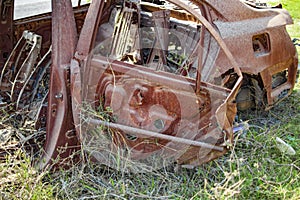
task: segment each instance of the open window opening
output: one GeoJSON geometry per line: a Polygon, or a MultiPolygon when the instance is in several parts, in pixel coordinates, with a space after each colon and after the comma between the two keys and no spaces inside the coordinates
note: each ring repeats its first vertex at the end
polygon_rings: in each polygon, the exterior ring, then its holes
{"type": "Polygon", "coordinates": [[[256,57],[266,55],[270,52],[270,39],[268,34],[266,33],[262,33],[264,34],[261,34],[253,36],[252,40],[254,53],[256,57]]]}
{"type": "MultiPolygon", "coordinates": [[[[126,1],[120,5],[112,7],[108,21],[99,26],[94,53],[97,54],[133,64],[138,64],[157,71],[162,71],[185,76],[195,79],[197,70],[197,46],[200,40],[202,24],[185,11],[170,3],[165,3],[160,5],[144,2],[140,4],[136,4],[129,1],[126,1]]],[[[196,9],[201,12],[199,8],[196,9]]]]}
{"type": "MultiPolygon", "coordinates": [[[[21,0],[14,0],[15,7],[14,10],[14,20],[22,19],[22,18],[34,16],[41,14],[48,13],[52,12],[51,4],[51,0],[43,0],[45,1],[37,0],[29,0],[31,1],[25,0],[27,1],[21,0]]],[[[90,3],[90,1],[88,0],[72,0],[72,4],[74,8],[77,7],[79,7],[90,3]]]]}

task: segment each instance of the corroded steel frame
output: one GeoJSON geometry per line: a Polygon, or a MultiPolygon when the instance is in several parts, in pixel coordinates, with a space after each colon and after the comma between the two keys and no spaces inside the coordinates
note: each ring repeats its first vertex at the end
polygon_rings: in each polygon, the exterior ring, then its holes
{"type": "MultiPolygon", "coordinates": [[[[90,97],[94,95],[89,92],[84,84],[88,82],[94,66],[106,65],[110,63],[114,69],[125,70],[132,67],[121,62],[109,61],[100,57],[91,58],[90,52],[94,48],[98,26],[104,21],[103,17],[108,9],[108,4],[105,0],[94,1],[90,4],[86,19],[84,11],[79,14],[78,20],[74,18],[74,14],[70,0],[64,1],[52,0],[52,20],[47,14],[37,19],[33,17],[13,22],[13,0],[1,0],[0,5],[0,39],[8,38],[5,42],[0,40],[0,67],[4,64],[6,53],[11,51],[15,42],[21,37],[23,30],[30,27],[43,36],[43,41],[47,41],[42,47],[42,54],[47,53],[51,43],[53,48],[48,101],[47,124],[47,131],[45,147],[45,153],[40,163],[40,168],[52,163],[53,158],[66,158],[75,150],[80,149],[80,144],[85,134],[82,125],[82,118],[81,106],[84,100],[94,101],[90,97]],[[85,17],[84,25],[79,21],[85,17]],[[4,10],[3,5],[9,5],[4,10]],[[4,16],[2,10],[6,11],[4,16]]],[[[267,9],[259,10],[249,6],[237,0],[218,1],[220,0],[190,1],[197,5],[201,5],[201,15],[183,1],[177,0],[168,1],[184,9],[189,14],[179,14],[182,18],[193,22],[199,21],[214,38],[221,48],[229,62],[224,63],[220,73],[224,74],[233,69],[235,81],[224,101],[216,110],[216,117],[221,128],[223,128],[229,142],[233,140],[232,124],[236,110],[235,100],[241,84],[252,84],[255,88],[255,94],[265,95],[267,100],[266,105],[267,109],[291,93],[295,83],[298,62],[297,53],[285,29],[285,25],[293,23],[287,11],[280,9],[267,9]],[[272,85],[278,74],[288,71],[288,75],[285,82],[279,81],[278,85],[272,85]],[[244,83],[248,79],[252,81],[244,83]],[[248,78],[243,80],[243,76],[248,78]]],[[[203,146],[216,151],[194,165],[211,160],[225,153],[225,147],[213,147],[208,144],[187,139],[164,135],[147,130],[143,130],[121,124],[108,123],[93,118],[90,122],[94,124],[109,126],[138,134],[170,140],[188,143],[193,146],[203,146]]],[[[203,81],[207,78],[201,75],[202,67],[199,63],[195,83],[187,81],[194,90],[195,94],[200,95],[202,87],[215,87],[203,81]]],[[[99,77],[94,73],[95,78],[94,83],[98,88],[96,92],[101,93],[101,82],[99,77]]],[[[158,11],[159,7],[143,4],[142,6],[158,11]]],[[[155,73],[145,70],[145,76],[154,77],[155,73]]],[[[175,79],[174,75],[163,75],[168,78],[175,79]]],[[[226,81],[230,80],[231,76],[225,75],[226,81]]],[[[201,49],[197,55],[201,61],[201,49]]],[[[165,21],[162,27],[167,25],[169,21],[165,21]]],[[[141,71],[136,65],[137,74],[141,71]]],[[[170,15],[176,15],[176,12],[171,12],[170,15]]],[[[166,42],[166,37],[161,40],[166,42]]],[[[204,38],[204,32],[200,37],[204,38]]],[[[183,164],[185,159],[181,158],[183,164]]]]}

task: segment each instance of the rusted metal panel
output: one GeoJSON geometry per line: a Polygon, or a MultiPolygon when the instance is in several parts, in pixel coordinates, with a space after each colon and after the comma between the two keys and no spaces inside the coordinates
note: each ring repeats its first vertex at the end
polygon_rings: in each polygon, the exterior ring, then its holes
{"type": "Polygon", "coordinates": [[[13,48],[14,40],[12,37],[13,33],[13,21],[14,5],[14,1],[12,0],[1,0],[0,3],[0,70],[2,70],[2,68],[6,60],[8,59],[9,55],[13,48]]]}
{"type": "Polygon", "coordinates": [[[294,73],[297,69],[297,53],[285,28],[285,26],[293,23],[292,18],[287,11],[279,8],[274,8],[266,7],[262,9],[251,9],[246,5],[239,1],[229,1],[224,2],[220,1],[208,0],[208,2],[216,8],[217,12],[212,14],[214,23],[218,28],[222,37],[230,50],[235,56],[237,62],[241,68],[243,73],[259,75],[262,78],[264,86],[260,86],[262,90],[265,89],[267,94],[266,108],[270,108],[275,103],[283,99],[283,97],[291,93],[295,82],[295,75],[294,73]],[[272,88],[272,76],[276,76],[277,73],[285,70],[291,71],[294,75],[289,75],[284,86],[277,88],[272,88]],[[281,96],[280,99],[276,97],[281,96]]]}
{"type": "MultiPolygon", "coordinates": [[[[128,127],[124,129],[118,129],[118,134],[114,135],[115,142],[119,147],[125,144],[130,148],[132,159],[142,159],[151,154],[156,154],[161,151],[164,156],[176,155],[178,163],[196,165],[208,161],[216,156],[226,152],[226,148],[217,147],[223,143],[224,138],[231,140],[233,139],[230,128],[234,117],[235,109],[235,105],[226,105],[225,110],[218,112],[217,110],[224,99],[230,92],[226,90],[220,90],[206,89],[203,84],[200,95],[195,95],[195,82],[192,84],[183,78],[179,79],[174,76],[165,77],[159,73],[155,74],[150,71],[146,71],[142,68],[138,68],[133,69],[129,66],[125,67],[119,63],[111,64],[95,60],[90,64],[95,66],[110,65],[114,72],[114,76],[109,69],[99,81],[95,101],[104,97],[105,101],[103,107],[109,106],[113,111],[113,116],[117,119],[116,123],[128,127]],[[208,156],[206,157],[199,153],[199,149],[206,149],[208,146],[195,147],[187,148],[190,146],[185,143],[181,144],[176,141],[162,139],[158,139],[161,137],[139,137],[139,134],[134,134],[139,129],[144,130],[148,133],[157,132],[184,140],[204,142],[207,140],[207,145],[216,146],[217,151],[204,152],[208,156]],[[185,157],[183,153],[196,156],[194,157],[185,157]],[[143,71],[143,76],[139,76],[142,69],[143,71]],[[130,131],[133,126],[133,136],[130,131]],[[227,108],[233,109],[231,113],[227,108]],[[180,148],[175,148],[174,146],[179,145],[180,148]],[[222,126],[226,131],[222,132],[222,126]],[[229,135],[225,136],[227,130],[229,135]],[[226,113],[226,117],[222,114],[226,113]],[[221,148],[223,151],[219,152],[221,148]]],[[[89,132],[82,132],[82,138],[90,138],[89,132]]],[[[85,120],[82,121],[83,125],[85,125],[85,120]]],[[[108,126],[112,128],[115,126],[108,126]]]]}

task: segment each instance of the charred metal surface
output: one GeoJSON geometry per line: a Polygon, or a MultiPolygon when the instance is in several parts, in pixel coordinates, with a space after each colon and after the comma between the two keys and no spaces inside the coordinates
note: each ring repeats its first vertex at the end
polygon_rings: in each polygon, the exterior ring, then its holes
{"type": "Polygon", "coordinates": [[[195,0],[187,1],[179,0],[138,2],[133,0],[109,1],[94,1],[89,5],[72,8],[71,1],[52,0],[52,12],[13,21],[13,0],[0,0],[0,58],[1,80],[0,102],[14,105],[15,109],[29,109],[37,129],[46,128],[45,153],[40,164],[40,168],[52,163],[53,158],[67,158],[80,144],[98,161],[105,164],[111,164],[106,152],[116,155],[121,152],[127,152],[127,157],[134,160],[142,160],[155,155],[171,159],[179,164],[196,166],[221,156],[228,150],[227,146],[233,142],[233,123],[237,109],[244,110],[255,107],[269,108],[290,94],[295,84],[298,64],[297,53],[284,26],[293,22],[286,10],[246,4],[238,0],[209,0],[201,1],[195,0]]]}

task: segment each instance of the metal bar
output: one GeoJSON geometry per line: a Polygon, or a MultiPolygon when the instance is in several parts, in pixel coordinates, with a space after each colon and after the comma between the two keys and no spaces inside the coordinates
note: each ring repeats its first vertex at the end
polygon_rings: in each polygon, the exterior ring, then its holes
{"type": "MultiPolygon", "coordinates": [[[[12,84],[11,95],[11,101],[15,101],[14,97],[16,93],[15,88],[18,82],[19,83],[25,84],[30,75],[29,74],[30,72],[33,68],[37,61],[39,53],[40,53],[42,40],[41,36],[35,34],[31,32],[25,31],[24,30],[23,37],[21,37],[25,40],[25,44],[27,44],[31,48],[25,60],[24,60],[17,73],[12,84]]],[[[19,54],[20,56],[23,52],[21,50],[19,54]]]]}
{"type": "Polygon", "coordinates": [[[190,140],[191,139],[180,138],[168,135],[166,135],[159,133],[141,129],[113,123],[107,122],[101,120],[95,119],[88,119],[88,123],[91,123],[96,125],[100,125],[112,128],[120,129],[123,131],[130,132],[131,134],[140,135],[158,138],[168,140],[179,143],[196,146],[219,151],[224,151],[224,148],[222,147],[214,146],[214,145],[198,141],[190,140]]]}
{"type": "MultiPolygon", "coordinates": [[[[69,157],[76,149],[74,146],[78,145],[78,139],[75,137],[68,137],[67,133],[75,129],[73,119],[72,110],[70,109],[71,103],[69,80],[68,81],[70,75],[68,70],[67,70],[74,55],[75,49],[77,42],[77,35],[76,24],[72,6],[71,0],[62,1],[58,0],[52,0],[52,49],[51,60],[52,64],[51,66],[48,103],[46,134],[46,139],[44,147],[45,151],[38,165],[39,168],[43,168],[47,165],[52,163],[53,159],[58,159],[61,161],[65,158],[69,157]],[[60,148],[65,148],[63,152],[59,151],[60,148]]],[[[60,163],[55,161],[55,165],[63,165],[67,163],[60,162],[60,163]]]]}
{"type": "MultiPolygon", "coordinates": [[[[43,57],[38,63],[35,68],[31,71],[31,73],[26,80],[26,81],[22,87],[22,88],[19,92],[18,97],[16,101],[16,108],[19,108],[20,102],[26,88],[32,79],[32,78],[36,72],[39,68],[41,64],[41,62],[42,64],[49,55],[50,57],[51,51],[51,46],[50,49],[43,57]]],[[[31,97],[29,102],[33,102],[34,101],[34,97],[38,88],[39,87],[33,87],[32,90],[31,94],[34,94],[31,97]]],[[[35,80],[38,82],[39,82],[42,77],[42,75],[35,80]]],[[[46,66],[44,70],[44,74],[46,70],[46,66]]]]}

